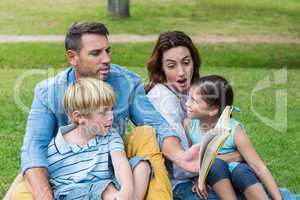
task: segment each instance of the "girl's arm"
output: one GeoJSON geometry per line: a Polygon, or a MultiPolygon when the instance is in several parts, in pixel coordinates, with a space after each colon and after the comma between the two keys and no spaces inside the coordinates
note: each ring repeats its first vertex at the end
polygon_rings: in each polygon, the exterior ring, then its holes
{"type": "Polygon", "coordinates": [[[236,145],[238,150],[249,166],[251,166],[267,190],[270,195],[271,195],[272,199],[277,200],[281,199],[281,196],[277,185],[274,178],[273,177],[267,167],[257,153],[255,149],[250,140],[243,129],[239,126],[238,126],[234,141],[236,145]]]}
{"type": "Polygon", "coordinates": [[[125,152],[119,151],[115,151],[111,153],[111,155],[112,161],[116,177],[117,177],[120,182],[121,188],[120,192],[119,190],[120,196],[121,196],[125,199],[133,199],[133,177],[132,172],[127,159],[125,152]]]}

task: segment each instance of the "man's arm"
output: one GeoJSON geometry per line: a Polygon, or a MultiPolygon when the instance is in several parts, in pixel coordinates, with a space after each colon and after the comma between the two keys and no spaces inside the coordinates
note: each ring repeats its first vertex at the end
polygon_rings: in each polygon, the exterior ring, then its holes
{"type": "Polygon", "coordinates": [[[22,174],[24,174],[32,189],[33,194],[36,199],[48,197],[52,197],[52,192],[48,181],[47,168],[47,161],[46,157],[47,151],[47,147],[49,143],[53,136],[55,130],[56,124],[56,119],[54,115],[50,110],[48,106],[48,101],[53,101],[53,99],[49,98],[47,93],[38,86],[35,91],[35,96],[32,105],[31,110],[28,117],[25,136],[24,141],[22,148],[21,159],[21,166],[22,174]]]}
{"type": "Polygon", "coordinates": [[[51,200],[53,199],[53,195],[51,187],[48,180],[48,173],[47,169],[43,168],[30,168],[32,169],[28,169],[25,173],[25,179],[30,185],[30,191],[34,198],[34,199],[39,200],[51,200]]]}

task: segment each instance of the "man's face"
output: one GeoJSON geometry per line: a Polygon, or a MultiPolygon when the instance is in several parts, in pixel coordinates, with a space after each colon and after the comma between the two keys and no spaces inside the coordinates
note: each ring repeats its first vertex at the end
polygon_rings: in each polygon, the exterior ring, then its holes
{"type": "Polygon", "coordinates": [[[110,48],[108,40],[106,36],[95,34],[83,34],[81,40],[82,47],[80,51],[75,53],[74,59],[75,59],[73,64],[76,74],[76,78],[85,77],[90,77],[99,78],[102,80],[107,80],[109,73],[110,65],[110,48]]]}

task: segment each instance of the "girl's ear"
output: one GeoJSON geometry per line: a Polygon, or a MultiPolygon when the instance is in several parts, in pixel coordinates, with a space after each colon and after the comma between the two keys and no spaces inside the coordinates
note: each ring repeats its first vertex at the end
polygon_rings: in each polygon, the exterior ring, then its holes
{"type": "Polygon", "coordinates": [[[79,56],[77,52],[73,50],[67,50],[66,55],[67,53],[67,59],[70,64],[75,67],[77,67],[79,64],[79,59],[78,55],[79,56]]]}
{"type": "Polygon", "coordinates": [[[219,108],[216,106],[211,106],[209,113],[209,116],[212,117],[217,116],[219,113],[219,108]]]}

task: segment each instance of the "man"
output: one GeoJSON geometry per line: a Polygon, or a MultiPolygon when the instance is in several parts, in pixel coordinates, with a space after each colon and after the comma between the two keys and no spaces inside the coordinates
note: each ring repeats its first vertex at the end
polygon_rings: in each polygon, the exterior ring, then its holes
{"type": "Polygon", "coordinates": [[[54,137],[58,127],[69,123],[68,119],[62,107],[62,98],[67,87],[81,77],[95,77],[105,81],[111,85],[116,93],[117,99],[114,109],[114,126],[125,139],[127,154],[133,169],[135,199],[172,199],[172,190],[164,164],[163,158],[159,148],[160,147],[164,156],[186,170],[194,172],[198,170],[197,157],[198,148],[196,148],[187,155],[181,146],[175,132],[170,128],[168,124],[154,108],[147,98],[139,77],[135,74],[118,65],[110,64],[110,48],[108,40],[108,31],[103,24],[94,22],[83,22],[72,25],[66,35],[65,43],[66,53],[68,61],[72,66],[54,77],[43,81],[37,85],[31,111],[28,118],[21,158],[21,168],[24,178],[19,176],[15,181],[11,190],[15,190],[12,196],[16,199],[24,199],[24,190],[26,195],[35,199],[51,199],[53,198],[47,175],[46,149],[52,137],[54,137]],[[128,119],[129,119],[137,126],[128,137],[124,137],[128,119]],[[156,138],[157,138],[159,146],[157,144],[156,138]],[[153,176],[150,175],[152,170],[153,176]]]}

